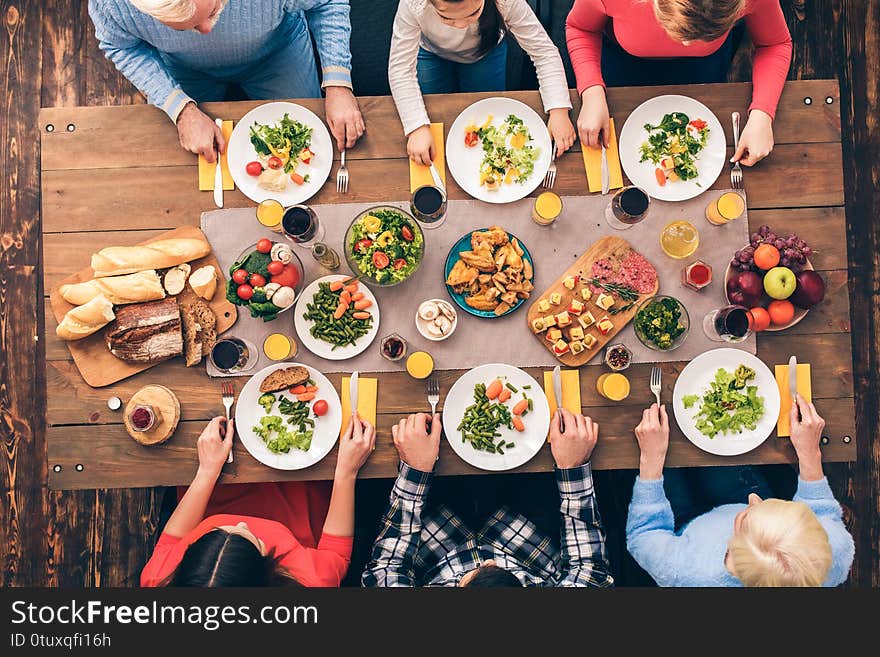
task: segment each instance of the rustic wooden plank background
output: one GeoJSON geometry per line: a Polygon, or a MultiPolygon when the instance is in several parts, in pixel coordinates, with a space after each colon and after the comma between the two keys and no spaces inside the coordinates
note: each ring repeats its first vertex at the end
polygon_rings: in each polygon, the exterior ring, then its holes
{"type": "MultiPolygon", "coordinates": [[[[0,93],[6,102],[0,117],[0,156],[4,175],[0,185],[0,482],[4,500],[0,507],[0,585],[126,585],[134,583],[151,547],[162,501],[162,489],[55,492],[47,491],[45,415],[43,356],[47,347],[35,341],[45,325],[41,276],[38,112],[40,107],[139,104],[144,101],[106,60],[97,48],[84,3],[69,1],[3,0],[0,45],[5,64],[0,93]]],[[[877,338],[878,228],[872,219],[880,214],[880,192],[874,182],[880,178],[880,43],[880,0],[819,0],[807,6],[799,0],[782,0],[795,43],[791,79],[837,77],[840,82],[840,119],[843,132],[842,153],[819,153],[805,147],[807,158],[843,163],[845,183],[850,297],[858,462],[826,467],[838,498],[845,504],[858,549],[850,585],[880,586],[880,466],[880,440],[878,436],[877,338]]],[[[627,485],[625,473],[616,473],[601,484],[621,484],[602,503],[610,533],[619,528],[610,504],[627,485]]],[[[746,43],[738,54],[730,80],[748,80],[750,50],[746,43]]],[[[67,385],[71,378],[52,369],[70,363],[50,361],[48,384],[67,385]]],[[[821,212],[839,212],[834,209],[814,210],[806,200],[803,218],[821,220],[821,212]]],[[[817,266],[829,270],[842,269],[845,263],[827,262],[817,266]]],[[[799,182],[798,191],[814,194],[814,190],[799,182]]],[[[809,126],[821,135],[826,123],[809,126]]],[[[64,224],[69,229],[76,225],[69,216],[64,224]]]]}

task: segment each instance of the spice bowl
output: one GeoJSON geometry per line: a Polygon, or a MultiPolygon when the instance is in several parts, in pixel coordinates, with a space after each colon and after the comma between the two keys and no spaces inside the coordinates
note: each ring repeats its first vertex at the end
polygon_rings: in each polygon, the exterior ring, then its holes
{"type": "Polygon", "coordinates": [[[616,343],[607,346],[605,351],[604,362],[607,367],[616,372],[622,371],[628,368],[632,362],[632,351],[622,343],[616,343]]]}

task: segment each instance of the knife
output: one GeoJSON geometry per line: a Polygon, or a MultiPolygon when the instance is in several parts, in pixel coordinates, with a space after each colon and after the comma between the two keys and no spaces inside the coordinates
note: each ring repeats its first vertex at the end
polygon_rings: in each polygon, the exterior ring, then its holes
{"type": "Polygon", "coordinates": [[[444,196],[446,195],[446,189],[443,183],[438,171],[435,166],[433,162],[430,165],[430,170],[434,183],[435,187],[441,190],[444,196]]]}
{"type": "Polygon", "coordinates": [[[797,363],[796,356],[791,356],[789,363],[789,369],[788,373],[789,379],[789,389],[792,399],[792,404],[797,408],[797,403],[796,399],[797,393],[797,363]]]}
{"type": "Polygon", "coordinates": [[[602,194],[604,195],[608,194],[610,187],[610,174],[608,165],[607,154],[605,146],[602,146],[601,169],[601,174],[602,194]]]}
{"type": "Polygon", "coordinates": [[[564,432],[565,428],[561,410],[563,408],[562,401],[562,394],[561,371],[560,366],[558,365],[554,367],[552,374],[554,394],[556,399],[557,408],[559,412],[560,431],[564,432]]]}
{"type": "Polygon", "coordinates": [[[351,376],[350,380],[349,389],[350,402],[351,414],[353,415],[357,412],[358,398],[358,383],[359,375],[358,371],[354,371],[351,376]]]}
{"type": "MultiPolygon", "coordinates": [[[[214,189],[214,199],[215,205],[219,208],[223,208],[223,179],[222,172],[221,155],[219,149],[217,151],[217,158],[215,170],[214,189]]],[[[216,124],[222,131],[223,124],[222,119],[218,118],[214,120],[216,124]]]]}

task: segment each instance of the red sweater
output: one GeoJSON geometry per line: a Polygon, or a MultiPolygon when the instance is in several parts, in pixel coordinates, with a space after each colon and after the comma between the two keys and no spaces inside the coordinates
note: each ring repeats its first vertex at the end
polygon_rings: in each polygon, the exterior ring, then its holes
{"type": "MultiPolygon", "coordinates": [[[[703,57],[714,53],[724,43],[727,34],[711,42],[695,41],[686,46],[670,38],[655,17],[652,0],[576,0],[567,18],[566,31],[568,50],[575,74],[579,94],[590,87],[604,84],[601,72],[601,57],[602,37],[605,30],[626,51],[635,57],[651,58],[703,57]]],[[[753,99],[749,109],[760,109],[773,117],[788,73],[792,49],[791,37],[778,0],[747,0],[743,16],[755,47],[753,63],[753,99]]]]}
{"type": "MultiPolygon", "coordinates": [[[[178,537],[163,533],[141,575],[141,587],[157,587],[176,569],[189,545],[218,526],[235,525],[244,520],[252,533],[262,540],[268,550],[275,549],[275,554],[283,557],[280,563],[301,585],[309,587],[338,587],[345,575],[349,566],[353,542],[353,537],[339,537],[320,532],[329,506],[330,482],[285,482],[277,483],[221,485],[215,487],[203,521],[185,537],[178,537]]],[[[179,489],[180,497],[186,489],[179,489]]]]}

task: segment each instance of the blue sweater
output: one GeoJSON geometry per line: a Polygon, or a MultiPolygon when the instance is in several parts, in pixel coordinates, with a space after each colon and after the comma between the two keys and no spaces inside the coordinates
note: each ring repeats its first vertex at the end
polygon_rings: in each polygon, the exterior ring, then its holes
{"type": "MultiPolygon", "coordinates": [[[[627,549],[643,569],[651,575],[659,586],[697,587],[702,586],[725,587],[742,586],[741,582],[728,572],[724,564],[728,543],[733,533],[735,516],[748,505],[732,504],[720,506],[690,522],[675,534],[673,511],[664,491],[663,480],[643,480],[637,476],[627,519],[627,549]]],[[[846,580],[854,558],[854,541],[842,522],[842,511],[829,486],[825,478],[810,483],[800,479],[794,501],[802,501],[811,508],[828,534],[832,552],[832,564],[824,586],[837,586],[846,580]]]]}
{"type": "Polygon", "coordinates": [[[192,30],[178,32],[136,9],[126,0],[89,0],[88,7],[100,47],[121,73],[145,95],[150,103],[162,108],[174,122],[185,105],[192,101],[173,77],[171,70],[175,67],[231,78],[264,60],[286,45],[287,35],[296,30],[304,16],[315,39],[323,68],[323,85],[351,86],[350,67],[350,9],[347,0],[229,0],[210,34],[200,34],[192,30]]]}

